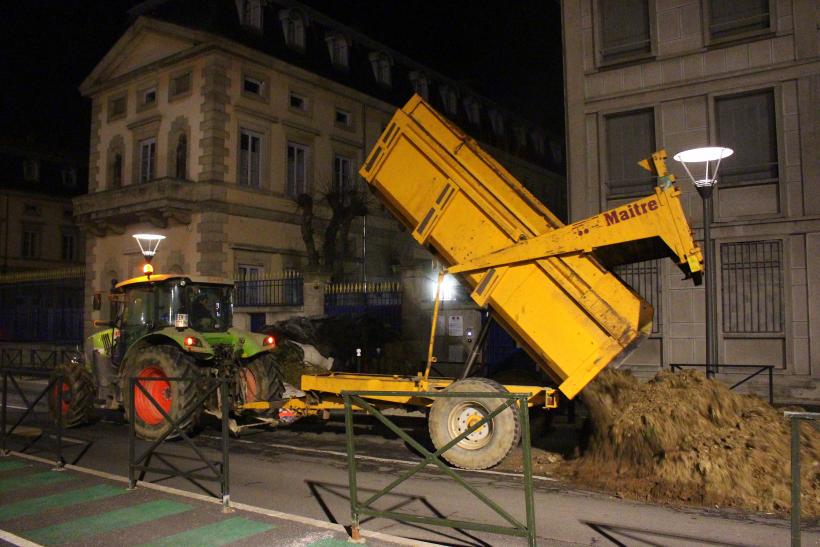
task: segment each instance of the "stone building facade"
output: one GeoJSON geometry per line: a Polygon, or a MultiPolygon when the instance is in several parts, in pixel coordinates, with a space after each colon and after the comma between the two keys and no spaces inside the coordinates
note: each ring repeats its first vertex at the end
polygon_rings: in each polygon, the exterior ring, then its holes
{"type": "MultiPolygon", "coordinates": [[[[556,174],[561,158],[552,158],[549,136],[470,89],[294,1],[206,0],[199,2],[147,2],[134,9],[134,22],[82,84],[81,92],[93,102],[88,194],[75,200],[76,219],[87,231],[86,256],[87,330],[91,319],[105,317],[107,310],[92,312],[90,294],[107,291],[112,279],[122,280],[140,274],[141,257],[131,234],[147,230],[166,235],[155,262],[155,270],[227,277],[262,276],[306,269],[307,255],[301,231],[302,214],[296,200],[302,193],[315,196],[318,227],[329,221],[330,211],[319,199],[326,192],[362,187],[356,170],[396,109],[417,91],[487,145],[486,149],[526,182],[537,196],[560,206],[565,203],[563,178],[556,174]]],[[[397,271],[431,263],[430,258],[397,224],[375,200],[367,207],[365,256],[362,217],[353,221],[345,258],[348,277],[359,281],[364,270],[369,280],[395,278],[397,271]]],[[[287,313],[301,313],[304,309],[286,309],[287,313]]]]}
{"type": "MultiPolygon", "coordinates": [[[[654,181],[635,164],[656,149],[665,148],[683,194],[684,207],[699,239],[703,237],[702,202],[685,173],[671,156],[685,149],[719,145],[734,148],[735,154],[721,165],[711,221],[715,258],[716,345],[720,364],[775,364],[777,399],[817,403],[820,399],[820,258],[820,115],[820,4],[807,0],[729,1],[717,0],[583,0],[562,2],[567,120],[569,216],[575,221],[648,192],[654,181]]],[[[651,339],[631,359],[632,368],[649,373],[676,363],[703,363],[705,359],[704,289],[682,280],[671,261],[637,264],[620,273],[657,307],[656,327],[651,339]]]]}

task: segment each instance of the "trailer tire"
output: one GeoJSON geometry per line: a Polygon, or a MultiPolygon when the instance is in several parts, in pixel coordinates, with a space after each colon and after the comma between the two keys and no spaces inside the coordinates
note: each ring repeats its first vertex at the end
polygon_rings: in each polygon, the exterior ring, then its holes
{"type": "Polygon", "coordinates": [[[268,402],[273,403],[281,400],[285,390],[283,373],[279,364],[272,353],[266,352],[253,357],[247,364],[238,370],[238,383],[245,402],[268,402]]]}
{"type": "MultiPolygon", "coordinates": [[[[521,432],[518,410],[513,406],[504,410],[491,421],[480,428],[468,437],[441,455],[453,465],[465,469],[487,469],[501,462],[520,441],[521,432]]],[[[503,399],[483,398],[438,398],[433,402],[428,418],[428,427],[433,445],[438,449],[444,446],[475,422],[490,413],[505,401],[503,399]]],[[[506,392],[506,388],[497,382],[484,378],[469,378],[455,382],[446,388],[445,392],[506,392]]]]}
{"type": "MultiPolygon", "coordinates": [[[[172,420],[176,421],[184,415],[189,414],[177,428],[187,434],[197,425],[203,406],[192,409],[197,400],[199,392],[199,378],[194,359],[177,348],[169,345],[158,345],[144,348],[130,355],[124,365],[121,379],[125,414],[128,421],[133,421],[136,434],[140,438],[151,441],[158,439],[171,429],[171,425],[145,394],[135,384],[133,394],[130,389],[129,378],[142,376],[157,378],[157,380],[139,382],[157,402],[172,420]],[[162,378],[191,378],[191,381],[169,381],[162,378]],[[130,400],[134,397],[134,416],[130,416],[130,400]]],[[[179,437],[179,433],[172,433],[169,438],[179,437]]]]}
{"type": "Polygon", "coordinates": [[[49,392],[48,399],[50,416],[55,422],[61,419],[63,428],[73,428],[88,422],[92,414],[95,395],[95,388],[92,376],[80,363],[65,363],[55,368],[52,374],[55,383],[49,392]],[[58,410],[58,392],[62,388],[62,407],[58,410]],[[61,374],[63,375],[62,386],[58,385],[56,377],[61,374]]]}

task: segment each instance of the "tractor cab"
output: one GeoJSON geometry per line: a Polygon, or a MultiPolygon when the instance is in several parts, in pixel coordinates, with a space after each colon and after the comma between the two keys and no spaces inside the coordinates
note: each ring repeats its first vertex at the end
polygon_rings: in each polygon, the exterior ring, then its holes
{"type": "Polygon", "coordinates": [[[113,314],[112,325],[119,330],[114,360],[119,361],[124,356],[125,350],[138,340],[153,332],[168,328],[191,329],[199,333],[208,342],[218,339],[232,327],[233,285],[230,280],[211,277],[195,277],[171,274],[165,275],[142,276],[118,283],[112,292],[113,314]]]}

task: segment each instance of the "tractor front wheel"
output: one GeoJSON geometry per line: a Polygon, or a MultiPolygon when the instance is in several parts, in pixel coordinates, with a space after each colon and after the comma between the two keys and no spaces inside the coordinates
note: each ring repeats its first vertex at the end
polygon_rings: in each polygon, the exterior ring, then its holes
{"type": "MultiPolygon", "coordinates": [[[[520,441],[521,430],[517,408],[513,406],[507,408],[441,455],[454,466],[466,469],[487,469],[501,462],[520,441]]],[[[432,405],[428,418],[428,426],[431,439],[437,450],[441,448],[484,418],[505,402],[504,398],[494,398],[459,397],[455,398],[436,398],[432,405]]],[[[483,378],[469,378],[455,382],[446,388],[445,392],[464,392],[483,393],[494,392],[505,393],[507,389],[495,381],[483,378]]]]}
{"type": "Polygon", "coordinates": [[[240,368],[238,372],[239,380],[238,384],[245,403],[260,402],[274,402],[280,400],[284,392],[284,385],[283,374],[277,361],[271,353],[263,353],[254,357],[244,366],[240,368]]]}
{"type": "MultiPolygon", "coordinates": [[[[137,436],[146,440],[156,440],[173,428],[168,418],[178,423],[177,431],[188,432],[197,424],[203,407],[193,408],[197,399],[199,378],[193,359],[175,347],[162,345],[149,347],[132,354],[124,364],[121,378],[126,418],[133,422],[137,436]],[[131,393],[129,379],[133,377],[146,378],[137,382],[131,393]],[[134,416],[131,415],[131,401],[133,397],[134,416]],[[169,380],[169,378],[184,378],[184,380],[169,380]]],[[[179,436],[176,431],[170,437],[179,436]]]]}
{"type": "Polygon", "coordinates": [[[50,416],[55,422],[61,418],[63,428],[72,428],[88,422],[93,409],[95,394],[94,382],[90,374],[80,363],[67,363],[59,366],[51,373],[54,384],[49,392],[48,399],[50,416]],[[57,379],[62,374],[62,383],[57,379]],[[58,395],[62,390],[62,400],[58,395]]]}

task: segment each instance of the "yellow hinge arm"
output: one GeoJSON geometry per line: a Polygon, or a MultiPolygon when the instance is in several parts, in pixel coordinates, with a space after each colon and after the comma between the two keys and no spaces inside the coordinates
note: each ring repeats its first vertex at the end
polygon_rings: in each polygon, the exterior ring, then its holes
{"type": "Polygon", "coordinates": [[[703,259],[700,249],[694,241],[679,200],[680,191],[674,187],[664,188],[656,187],[654,194],[583,220],[520,242],[495,252],[450,267],[446,270],[452,274],[480,270],[561,255],[591,252],[597,248],[656,237],[662,240],[677,258],[680,265],[687,266],[692,274],[703,270],[703,259]]]}

